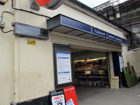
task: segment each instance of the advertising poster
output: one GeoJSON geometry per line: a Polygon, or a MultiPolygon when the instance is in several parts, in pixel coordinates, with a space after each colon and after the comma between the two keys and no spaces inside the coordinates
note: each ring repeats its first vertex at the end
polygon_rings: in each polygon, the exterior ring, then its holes
{"type": "Polygon", "coordinates": [[[66,103],[66,105],[78,105],[78,101],[76,91],[74,86],[71,87],[65,88],[64,87],[64,92],[66,103]]]}
{"type": "Polygon", "coordinates": [[[57,62],[57,79],[58,85],[72,82],[72,78],[71,67],[71,63],[70,52],[58,51],[56,52],[57,62]]]}
{"type": "Polygon", "coordinates": [[[50,91],[49,96],[50,94],[51,100],[51,105],[66,105],[65,102],[65,98],[63,89],[58,90],[50,91]]]}
{"type": "Polygon", "coordinates": [[[52,98],[52,105],[65,105],[65,102],[64,95],[59,95],[57,96],[52,96],[51,100],[52,98]]]}
{"type": "Polygon", "coordinates": [[[122,56],[119,56],[120,69],[120,72],[122,72],[123,64],[123,60],[122,56]]]}

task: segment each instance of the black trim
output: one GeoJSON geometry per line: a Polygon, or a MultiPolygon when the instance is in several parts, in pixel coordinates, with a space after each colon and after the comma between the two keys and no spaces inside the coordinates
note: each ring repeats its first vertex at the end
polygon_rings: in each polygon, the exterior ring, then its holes
{"type": "Polygon", "coordinates": [[[13,105],[50,105],[50,96],[48,95],[43,97],[42,97],[30,100],[22,102],[12,103],[10,104],[13,105]]]}
{"type": "Polygon", "coordinates": [[[49,38],[49,33],[47,29],[38,27],[25,24],[16,22],[14,24],[14,35],[22,36],[34,38],[43,39],[48,40],[49,38]],[[36,36],[29,34],[31,35],[28,34],[18,33],[17,30],[18,32],[17,28],[18,26],[16,25],[20,25],[32,27],[38,29],[40,29],[44,31],[45,29],[46,34],[47,32],[46,36],[36,36]]]}
{"type": "MultiPolygon", "coordinates": [[[[56,51],[67,51],[71,53],[70,45],[65,45],[53,43],[53,55],[54,59],[53,57],[54,61],[54,77],[55,83],[54,81],[55,85],[54,83],[55,87],[55,90],[64,88],[72,86],[72,82],[59,85],[58,86],[57,80],[58,82],[57,77],[57,70],[56,57],[56,51]]],[[[71,71],[71,76],[72,74],[72,69],[71,71]]],[[[73,82],[73,77],[72,80],[73,82]]]]}

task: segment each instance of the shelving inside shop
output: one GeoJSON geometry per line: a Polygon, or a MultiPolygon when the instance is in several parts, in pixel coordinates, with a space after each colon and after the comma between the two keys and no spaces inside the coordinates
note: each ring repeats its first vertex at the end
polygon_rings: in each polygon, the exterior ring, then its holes
{"type": "Polygon", "coordinates": [[[73,61],[74,67],[74,85],[92,86],[98,86],[102,87],[109,86],[108,71],[108,67],[106,57],[103,57],[94,59],[89,58],[91,59],[81,60],[75,60],[73,61]]]}

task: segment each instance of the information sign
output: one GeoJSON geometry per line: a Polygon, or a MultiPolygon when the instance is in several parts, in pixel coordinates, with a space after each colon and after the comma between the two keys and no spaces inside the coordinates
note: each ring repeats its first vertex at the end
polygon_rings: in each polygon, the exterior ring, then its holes
{"type": "Polygon", "coordinates": [[[58,51],[56,52],[57,64],[57,84],[59,85],[69,83],[73,82],[72,81],[72,76],[71,67],[71,63],[70,52],[58,51]]]}
{"type": "Polygon", "coordinates": [[[122,68],[124,67],[123,64],[123,60],[122,56],[119,56],[120,69],[120,72],[122,72],[122,68]]]}

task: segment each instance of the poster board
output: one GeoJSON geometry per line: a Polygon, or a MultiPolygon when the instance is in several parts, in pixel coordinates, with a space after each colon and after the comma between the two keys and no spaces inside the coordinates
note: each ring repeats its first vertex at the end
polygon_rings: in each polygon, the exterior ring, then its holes
{"type": "Polygon", "coordinates": [[[112,76],[111,79],[111,89],[119,89],[119,76],[112,76]]]}
{"type": "Polygon", "coordinates": [[[120,72],[122,72],[122,68],[124,67],[123,64],[123,57],[121,56],[119,56],[119,60],[120,68],[120,72]]]}
{"type": "Polygon", "coordinates": [[[52,105],[66,105],[65,102],[65,98],[63,89],[59,90],[52,91],[48,94],[50,94],[51,104],[52,105]]]}
{"type": "Polygon", "coordinates": [[[56,54],[56,78],[57,76],[56,81],[57,85],[56,83],[57,86],[67,84],[72,83],[72,77],[71,62],[71,55],[70,51],[58,51],[57,49],[56,54]]]}
{"type": "Polygon", "coordinates": [[[72,87],[64,88],[64,92],[65,96],[66,105],[79,105],[78,102],[78,101],[75,88],[74,86],[70,86],[72,87]]]}

